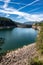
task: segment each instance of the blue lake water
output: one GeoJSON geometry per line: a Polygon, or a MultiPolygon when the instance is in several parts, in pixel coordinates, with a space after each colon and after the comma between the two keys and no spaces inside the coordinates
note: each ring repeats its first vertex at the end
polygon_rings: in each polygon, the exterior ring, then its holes
{"type": "Polygon", "coordinates": [[[31,28],[15,28],[11,30],[0,30],[0,39],[1,37],[4,38],[4,42],[1,46],[0,44],[0,48],[2,48],[2,50],[10,50],[19,48],[25,45],[27,45],[35,42],[36,40],[37,34],[37,30],[35,30],[31,28]]]}

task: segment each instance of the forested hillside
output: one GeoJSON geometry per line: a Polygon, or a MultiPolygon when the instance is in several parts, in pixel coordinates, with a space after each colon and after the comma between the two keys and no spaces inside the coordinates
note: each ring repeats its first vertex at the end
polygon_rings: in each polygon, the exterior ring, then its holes
{"type": "Polygon", "coordinates": [[[11,19],[3,17],[0,17],[0,27],[4,26],[2,27],[11,26],[12,26],[16,27],[16,23],[11,20],[11,19]]]}

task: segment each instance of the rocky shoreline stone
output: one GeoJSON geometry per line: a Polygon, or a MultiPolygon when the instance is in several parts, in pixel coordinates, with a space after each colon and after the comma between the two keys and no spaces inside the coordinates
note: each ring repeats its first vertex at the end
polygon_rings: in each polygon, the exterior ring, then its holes
{"type": "Polygon", "coordinates": [[[26,65],[30,64],[30,60],[34,57],[37,56],[36,47],[35,48],[35,43],[29,45],[22,47],[24,48],[20,48],[17,50],[8,52],[5,56],[3,56],[1,61],[0,64],[1,65],[26,65]]]}

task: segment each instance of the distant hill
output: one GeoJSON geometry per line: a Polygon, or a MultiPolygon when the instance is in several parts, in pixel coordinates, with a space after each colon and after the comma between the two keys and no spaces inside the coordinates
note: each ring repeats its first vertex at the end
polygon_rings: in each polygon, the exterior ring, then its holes
{"type": "Polygon", "coordinates": [[[17,26],[16,23],[11,20],[11,19],[3,17],[0,17],[0,27],[5,27],[10,26],[8,27],[12,26],[16,27],[17,26]]]}
{"type": "Polygon", "coordinates": [[[40,23],[38,22],[33,21],[21,23],[13,21],[11,19],[4,17],[0,17],[0,29],[5,28],[11,28],[16,27],[27,28],[31,28],[34,23],[40,23]]]}
{"type": "Polygon", "coordinates": [[[32,25],[36,23],[38,23],[40,22],[30,21],[28,22],[26,22],[23,24],[32,25]]]}

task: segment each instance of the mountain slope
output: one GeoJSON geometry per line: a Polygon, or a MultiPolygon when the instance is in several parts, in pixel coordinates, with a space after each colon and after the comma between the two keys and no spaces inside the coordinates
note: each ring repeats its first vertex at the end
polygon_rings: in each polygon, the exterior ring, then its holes
{"type": "Polygon", "coordinates": [[[11,19],[3,17],[0,17],[0,27],[3,27],[12,26],[16,27],[16,23],[11,20],[11,19]]]}

